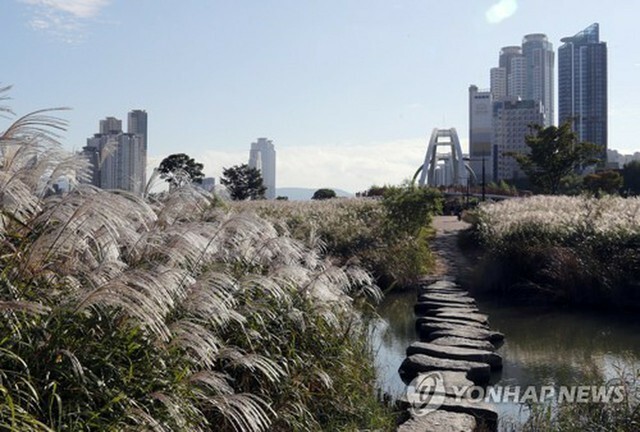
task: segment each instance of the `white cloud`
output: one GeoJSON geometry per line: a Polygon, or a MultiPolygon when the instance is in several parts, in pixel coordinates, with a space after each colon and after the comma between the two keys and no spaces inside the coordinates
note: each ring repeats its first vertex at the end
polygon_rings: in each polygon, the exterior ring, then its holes
{"type": "Polygon", "coordinates": [[[487,21],[492,24],[496,24],[514,15],[518,7],[517,0],[500,0],[494,4],[486,11],[485,16],[487,21]]]}
{"type": "Polygon", "coordinates": [[[82,40],[84,31],[84,21],[94,18],[99,14],[101,10],[109,4],[110,0],[18,0],[21,2],[30,5],[33,9],[33,16],[28,23],[32,29],[40,31],[45,31],[61,40],[71,43],[75,43],[82,40]]]}
{"type": "Polygon", "coordinates": [[[43,8],[45,9],[63,12],[70,14],[77,18],[90,18],[96,16],[102,8],[108,5],[110,0],[21,0],[21,2],[43,8]]]}

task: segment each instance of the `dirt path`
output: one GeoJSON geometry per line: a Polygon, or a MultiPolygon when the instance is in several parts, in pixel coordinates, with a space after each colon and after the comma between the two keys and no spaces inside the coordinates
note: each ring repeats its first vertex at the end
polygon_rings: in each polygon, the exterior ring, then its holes
{"type": "Polygon", "coordinates": [[[459,221],[456,216],[435,216],[433,222],[433,226],[436,231],[436,236],[431,243],[431,248],[436,256],[436,265],[435,270],[431,278],[436,279],[443,279],[459,281],[470,270],[470,262],[463,254],[458,245],[458,233],[471,225],[463,221],[459,221]]]}

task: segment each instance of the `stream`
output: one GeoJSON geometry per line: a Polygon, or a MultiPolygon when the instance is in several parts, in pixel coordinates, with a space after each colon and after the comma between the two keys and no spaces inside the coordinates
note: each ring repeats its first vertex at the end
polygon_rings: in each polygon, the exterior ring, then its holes
{"type": "MultiPolygon", "coordinates": [[[[634,373],[636,377],[640,368],[640,321],[636,315],[621,315],[598,312],[567,310],[554,307],[532,307],[504,304],[495,299],[476,300],[480,311],[488,315],[491,327],[505,334],[505,343],[497,352],[503,357],[503,371],[494,376],[491,385],[515,386],[570,385],[595,385],[616,378],[621,371],[634,373]]],[[[374,323],[372,340],[378,374],[378,387],[395,399],[404,393],[405,387],[398,374],[398,369],[405,357],[405,349],[418,338],[415,331],[415,319],[413,308],[416,298],[415,292],[411,290],[406,292],[390,293],[378,307],[380,318],[374,323]]],[[[516,403],[501,403],[496,405],[500,418],[500,430],[512,430],[525,422],[528,417],[528,408],[516,403]]]]}

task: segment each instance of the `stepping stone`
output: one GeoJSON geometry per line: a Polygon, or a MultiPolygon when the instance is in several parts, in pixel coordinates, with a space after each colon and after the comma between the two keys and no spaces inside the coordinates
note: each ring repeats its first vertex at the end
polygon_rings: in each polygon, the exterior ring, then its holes
{"type": "Polygon", "coordinates": [[[419,287],[422,288],[431,288],[429,287],[438,288],[458,288],[461,286],[460,285],[452,281],[446,280],[440,280],[433,282],[429,280],[423,280],[418,282],[419,287]]]}
{"type": "MultiPolygon", "coordinates": [[[[445,395],[454,396],[459,395],[461,391],[466,392],[468,388],[472,388],[476,385],[466,377],[466,371],[456,371],[442,370],[434,372],[419,373],[412,381],[408,383],[407,388],[404,394],[400,396],[399,402],[407,402],[406,408],[409,408],[408,399],[410,392],[420,392],[421,390],[427,392],[425,396],[438,394],[439,395],[445,395]],[[422,381],[431,378],[435,378],[430,381],[426,381],[427,385],[435,385],[435,379],[439,379],[441,386],[433,388],[432,387],[420,389],[411,386],[419,386],[422,381]]],[[[417,394],[413,396],[421,397],[417,394]]],[[[423,400],[426,398],[423,395],[423,400]]]]}
{"type": "Polygon", "coordinates": [[[412,380],[417,377],[419,373],[438,371],[452,371],[465,372],[467,378],[477,384],[484,384],[489,381],[491,368],[487,363],[474,362],[461,360],[456,360],[439,358],[423,354],[414,354],[404,359],[399,369],[400,375],[404,382],[408,383],[412,380]]]}
{"type": "MultiPolygon", "coordinates": [[[[451,396],[445,396],[441,401],[438,409],[422,416],[411,417],[410,419],[428,417],[436,413],[447,413],[464,414],[472,416],[476,422],[476,429],[473,431],[484,431],[488,432],[497,430],[498,418],[498,414],[494,406],[483,401],[479,401],[475,399],[459,398],[451,396]]],[[[413,408],[418,413],[421,408],[425,408],[425,401],[421,400],[419,395],[414,399],[403,395],[397,401],[400,408],[405,409],[413,408]]],[[[422,429],[421,432],[438,432],[442,429],[422,429]]],[[[436,406],[431,407],[426,407],[432,409],[436,406]]]]}
{"type": "Polygon", "coordinates": [[[398,427],[397,432],[430,432],[434,431],[441,432],[472,432],[476,431],[477,423],[475,419],[472,415],[463,413],[458,413],[438,410],[419,417],[412,417],[407,421],[398,427]]]}
{"type": "Polygon", "coordinates": [[[468,348],[449,346],[438,345],[426,342],[415,342],[407,348],[406,353],[409,356],[416,354],[425,354],[434,357],[447,359],[460,360],[485,363],[489,364],[492,370],[497,370],[502,368],[502,358],[497,354],[491,351],[468,348]]]}
{"type": "Polygon", "coordinates": [[[464,313],[476,313],[480,311],[472,304],[451,303],[426,301],[424,302],[420,301],[414,305],[414,312],[418,315],[424,314],[428,311],[439,309],[455,309],[459,312],[464,313]]]}
{"type": "Polygon", "coordinates": [[[418,330],[421,335],[429,335],[431,332],[439,330],[446,330],[450,329],[455,330],[464,330],[468,329],[476,331],[483,331],[488,332],[491,330],[487,327],[481,329],[469,322],[462,323],[464,324],[453,323],[449,321],[443,322],[436,322],[428,321],[421,324],[418,330]]]}
{"type": "Polygon", "coordinates": [[[460,320],[451,318],[442,318],[439,316],[424,316],[416,318],[416,329],[420,329],[421,324],[434,323],[442,323],[447,324],[447,323],[466,326],[465,325],[471,326],[477,328],[485,329],[489,329],[488,325],[482,323],[471,321],[460,320]]]}
{"type": "Polygon", "coordinates": [[[479,425],[479,430],[486,431],[496,431],[498,423],[498,413],[494,406],[483,401],[479,401],[472,399],[458,399],[450,397],[445,397],[445,400],[438,411],[443,411],[468,414],[474,416],[479,425]]]}
{"type": "Polygon", "coordinates": [[[438,317],[441,318],[449,318],[453,319],[466,321],[470,321],[482,324],[488,324],[488,316],[483,314],[477,313],[469,313],[465,311],[459,311],[441,310],[437,309],[432,312],[438,317]]]}
{"type": "Polygon", "coordinates": [[[462,290],[450,291],[442,292],[444,291],[432,291],[430,290],[426,292],[418,295],[418,299],[421,299],[423,297],[434,296],[443,298],[448,299],[469,299],[473,301],[473,298],[469,294],[462,290]]]}
{"type": "Polygon", "coordinates": [[[453,346],[465,348],[470,348],[482,350],[491,351],[495,349],[495,348],[491,342],[483,340],[477,340],[458,337],[440,337],[429,342],[436,345],[453,346]]]}
{"type": "Polygon", "coordinates": [[[425,302],[426,306],[432,308],[425,311],[426,314],[435,316],[435,315],[443,313],[459,313],[464,315],[473,314],[480,314],[479,309],[471,305],[451,304],[437,303],[442,306],[434,307],[436,302],[425,302]]]}
{"type": "Polygon", "coordinates": [[[471,327],[465,327],[467,328],[451,329],[442,329],[430,332],[430,333],[423,336],[421,331],[421,337],[428,341],[443,337],[455,337],[478,340],[482,340],[491,342],[495,348],[499,348],[502,344],[504,340],[504,335],[501,333],[493,331],[482,330],[478,330],[471,327]]]}
{"type": "Polygon", "coordinates": [[[426,286],[428,287],[435,288],[459,288],[460,286],[461,285],[451,281],[441,280],[430,284],[426,286]]]}
{"type": "Polygon", "coordinates": [[[418,299],[419,302],[429,302],[429,301],[445,303],[454,304],[460,304],[471,305],[475,306],[475,301],[471,297],[460,295],[431,294],[421,294],[418,299]]]}
{"type": "Polygon", "coordinates": [[[442,289],[438,288],[434,289],[430,288],[418,288],[418,296],[428,294],[437,294],[452,295],[456,295],[469,296],[469,292],[465,290],[459,289],[442,289]]]}

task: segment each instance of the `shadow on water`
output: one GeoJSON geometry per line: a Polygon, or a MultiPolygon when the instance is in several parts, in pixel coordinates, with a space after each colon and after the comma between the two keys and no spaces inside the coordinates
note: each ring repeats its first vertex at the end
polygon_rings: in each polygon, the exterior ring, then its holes
{"type": "MultiPolygon", "coordinates": [[[[623,368],[627,371],[637,371],[640,366],[640,321],[637,316],[608,314],[585,311],[565,310],[553,307],[512,305],[486,299],[477,301],[481,312],[489,315],[491,328],[505,333],[505,343],[497,352],[503,356],[503,371],[492,379],[492,385],[525,387],[529,386],[598,385],[597,380],[607,381],[618,377],[618,368],[623,368]]],[[[379,387],[395,399],[404,393],[405,387],[398,374],[398,369],[405,357],[406,348],[417,339],[413,309],[416,298],[415,291],[388,294],[385,300],[377,307],[380,318],[373,327],[373,346],[375,351],[379,387]]],[[[501,418],[501,424],[521,424],[528,418],[527,410],[517,403],[501,403],[496,406],[501,418]]]]}

